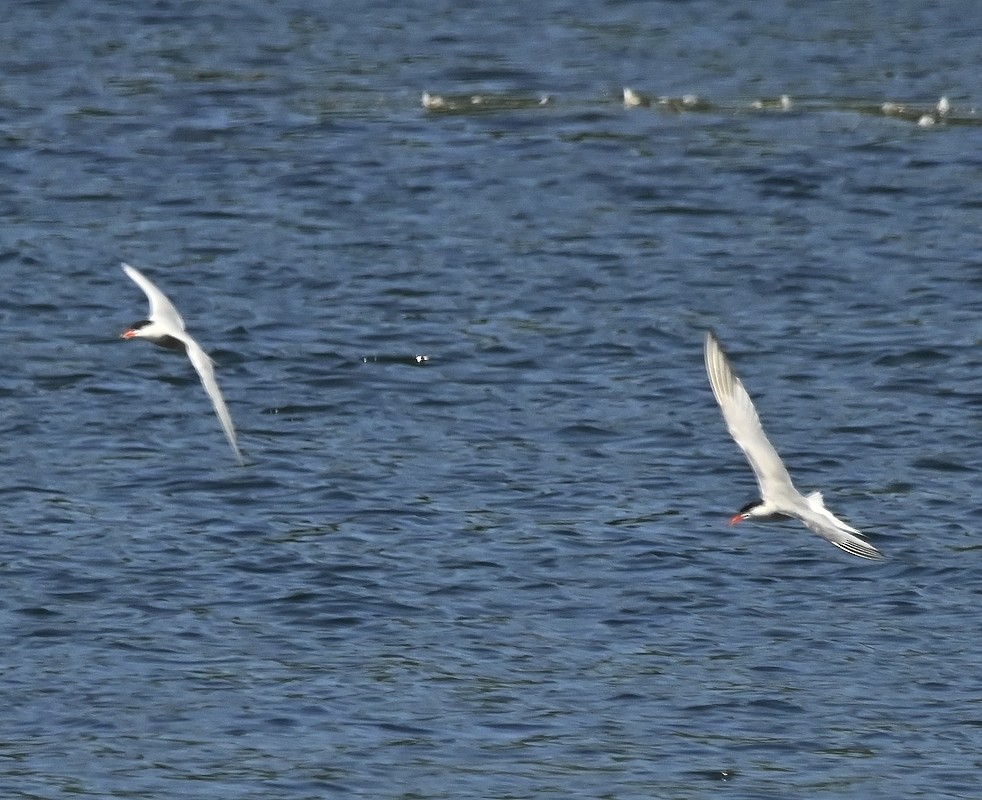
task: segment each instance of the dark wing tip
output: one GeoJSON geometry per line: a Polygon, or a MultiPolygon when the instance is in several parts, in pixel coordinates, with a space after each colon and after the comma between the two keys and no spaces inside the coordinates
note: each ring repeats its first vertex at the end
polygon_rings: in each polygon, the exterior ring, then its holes
{"type": "Polygon", "coordinates": [[[845,542],[832,542],[835,546],[852,555],[869,560],[886,560],[887,556],[871,545],[865,542],[843,541],[845,542]]]}
{"type": "Polygon", "coordinates": [[[713,328],[710,328],[706,331],[704,343],[704,350],[708,359],[711,348],[716,350],[720,355],[725,363],[729,363],[729,357],[719,337],[713,328]]]}
{"type": "Polygon", "coordinates": [[[721,346],[719,337],[714,329],[710,327],[706,332],[705,337],[705,342],[707,346],[711,343],[715,344],[717,347],[721,346]]]}

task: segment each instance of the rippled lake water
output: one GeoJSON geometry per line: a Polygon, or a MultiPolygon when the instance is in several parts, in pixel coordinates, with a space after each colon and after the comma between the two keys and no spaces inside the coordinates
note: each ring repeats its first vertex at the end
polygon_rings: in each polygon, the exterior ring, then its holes
{"type": "Polygon", "coordinates": [[[0,785],[4,797],[389,798],[948,798],[977,796],[982,749],[980,472],[982,263],[979,51],[971,4],[625,2],[470,4],[75,2],[13,4],[0,30],[0,317],[6,366],[0,375],[0,703],[0,785]],[[891,557],[881,565],[848,557],[796,524],[726,526],[729,515],[757,493],[752,475],[722,423],[702,366],[702,336],[716,328],[802,490],[823,489],[828,505],[891,557]],[[126,259],[166,290],[213,357],[248,463],[238,467],[187,359],[117,335],[146,312],[145,298],[118,267],[126,259]],[[624,107],[623,86],[649,96],[651,105],[624,107]]]}

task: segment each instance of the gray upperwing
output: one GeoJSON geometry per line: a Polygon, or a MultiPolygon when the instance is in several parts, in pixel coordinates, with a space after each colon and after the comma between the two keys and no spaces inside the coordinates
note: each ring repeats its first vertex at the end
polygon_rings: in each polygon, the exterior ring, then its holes
{"type": "MultiPolygon", "coordinates": [[[[807,528],[821,536],[832,544],[853,555],[868,559],[882,559],[886,557],[878,550],[859,536],[860,532],[836,517],[822,505],[817,507],[814,500],[816,493],[808,497],[808,508],[801,513],[800,518],[807,528]]],[[[817,503],[821,504],[820,495],[817,503]]]]}
{"type": "Polygon", "coordinates": [[[797,498],[799,495],[781,458],[766,436],[751,398],[738,377],[734,373],[718,340],[713,332],[708,331],[705,340],[705,360],[708,377],[729,432],[743,452],[755,474],[763,498],[797,498]]]}
{"type": "Polygon", "coordinates": [[[152,321],[171,325],[178,331],[185,331],[185,325],[183,319],[175,307],[163,292],[159,289],[145,276],[135,268],[124,262],[122,267],[127,276],[140,287],[147,297],[149,302],[149,314],[148,318],[152,321]]]}
{"type": "Polygon", "coordinates": [[[193,338],[186,334],[182,339],[186,345],[187,354],[199,377],[211,401],[221,424],[226,437],[235,453],[239,464],[244,463],[238,446],[234,426],[216,379],[212,360],[193,338]]]}

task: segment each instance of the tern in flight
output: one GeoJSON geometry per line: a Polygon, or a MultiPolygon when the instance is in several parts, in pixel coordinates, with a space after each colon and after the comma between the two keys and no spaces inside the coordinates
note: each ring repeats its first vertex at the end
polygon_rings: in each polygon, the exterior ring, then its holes
{"type": "Polygon", "coordinates": [[[796,489],[782,460],[766,436],[753,403],[743,384],[733,371],[717,337],[711,330],[706,334],[704,355],[707,372],[711,386],[730,434],[745,455],[756,477],[762,499],[749,503],[730,519],[731,526],[747,519],[766,521],[791,518],[799,519],[809,529],[851,555],[869,559],[885,558],[882,553],[861,538],[860,532],[833,515],[825,506],[820,491],[804,496],[796,489]]]}
{"type": "Polygon", "coordinates": [[[142,338],[164,348],[185,351],[211,401],[227,438],[240,464],[244,462],[237,444],[233,423],[217,383],[212,360],[196,341],[186,331],[183,319],[166,295],[138,270],[123,262],[122,267],[127,276],[141,288],[149,300],[149,318],[135,323],[122,333],[120,339],[142,338]]]}

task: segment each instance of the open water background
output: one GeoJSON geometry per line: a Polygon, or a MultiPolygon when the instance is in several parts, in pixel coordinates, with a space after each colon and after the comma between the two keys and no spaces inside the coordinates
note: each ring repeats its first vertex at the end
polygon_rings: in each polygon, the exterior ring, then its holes
{"type": "Polygon", "coordinates": [[[982,440],[982,144],[978,7],[972,2],[512,2],[508,3],[122,2],[11,2],[0,25],[0,501],[0,788],[5,798],[933,798],[978,797],[982,754],[982,440]],[[726,528],[726,517],[756,493],[751,473],[725,430],[703,372],[702,335],[717,328],[793,475],[892,557],[882,565],[850,558],[795,524],[726,528]],[[249,463],[238,468],[186,358],[115,337],[146,310],[145,299],[118,267],[130,260],[169,294],[213,357],[249,463]],[[705,108],[622,107],[623,85],[657,96],[700,95],[705,108]],[[951,115],[930,129],[914,122],[946,94],[951,115]],[[423,110],[422,91],[444,95],[450,108],[423,110]],[[790,111],[749,106],[789,94],[790,111]],[[886,100],[917,109],[908,116],[881,113],[886,100]]]}

